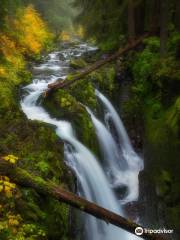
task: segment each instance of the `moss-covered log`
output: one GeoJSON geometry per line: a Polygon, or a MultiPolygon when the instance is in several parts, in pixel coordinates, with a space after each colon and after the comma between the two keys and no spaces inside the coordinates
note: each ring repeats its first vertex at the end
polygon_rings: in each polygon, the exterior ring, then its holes
{"type": "MultiPolygon", "coordinates": [[[[106,223],[110,223],[127,231],[131,233],[135,234],[135,228],[140,226],[108,210],[103,208],[76,195],[72,193],[65,190],[51,182],[48,182],[37,176],[31,174],[21,168],[18,167],[14,164],[12,164],[0,158],[0,175],[4,175],[9,177],[13,182],[21,186],[25,187],[29,187],[35,189],[39,193],[43,195],[48,195],[58,200],[68,204],[74,207],[95,217],[105,221],[106,223]]],[[[145,239],[154,240],[163,240],[164,238],[160,235],[144,233],[141,237],[145,239]]]]}
{"type": "Polygon", "coordinates": [[[146,34],[136,40],[128,44],[123,48],[117,51],[117,52],[110,56],[104,59],[98,61],[84,69],[79,73],[76,74],[69,80],[70,79],[66,79],[62,81],[62,79],[58,80],[54,83],[48,85],[48,89],[45,93],[44,96],[47,96],[50,91],[55,90],[60,88],[64,88],[69,86],[74,83],[83,78],[87,75],[96,70],[100,68],[108,63],[113,61],[128,51],[136,47],[140,44],[141,44],[144,39],[144,38],[148,36],[148,34],[146,34]]]}

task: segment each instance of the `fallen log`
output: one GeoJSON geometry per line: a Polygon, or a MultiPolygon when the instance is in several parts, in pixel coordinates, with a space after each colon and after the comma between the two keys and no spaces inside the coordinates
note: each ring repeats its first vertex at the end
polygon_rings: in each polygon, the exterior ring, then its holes
{"type": "MultiPolygon", "coordinates": [[[[7,176],[15,183],[21,186],[26,187],[32,188],[42,195],[50,196],[60,201],[70,205],[99,219],[104,220],[108,224],[112,224],[125,230],[135,235],[135,230],[139,225],[128,220],[123,217],[112,212],[84,199],[70,192],[65,190],[61,187],[49,181],[45,181],[40,177],[33,175],[29,173],[23,169],[18,167],[14,164],[12,164],[0,158],[0,175],[7,176]]],[[[140,236],[144,239],[151,240],[166,240],[162,235],[145,233],[145,232],[140,236]]]]}
{"type": "Polygon", "coordinates": [[[79,73],[78,73],[73,76],[72,76],[71,80],[67,79],[64,80],[60,79],[58,80],[54,83],[48,85],[48,89],[45,91],[44,96],[46,97],[50,91],[58,89],[67,87],[80,80],[90,73],[96,70],[110,62],[111,62],[119,57],[128,51],[136,47],[140,44],[141,44],[144,39],[144,38],[148,36],[148,34],[145,34],[136,40],[127,44],[124,48],[117,51],[117,52],[110,56],[105,59],[100,60],[91,65],[84,69],[79,73]]]}

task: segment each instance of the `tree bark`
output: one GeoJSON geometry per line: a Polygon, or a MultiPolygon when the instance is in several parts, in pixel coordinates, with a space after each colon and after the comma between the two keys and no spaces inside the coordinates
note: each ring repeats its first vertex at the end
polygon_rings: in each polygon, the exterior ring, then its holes
{"type": "MultiPolygon", "coordinates": [[[[43,195],[50,196],[54,198],[78,209],[106,222],[108,224],[112,224],[125,230],[135,235],[135,228],[140,226],[112,212],[82,198],[72,193],[65,190],[59,186],[51,182],[47,182],[40,177],[35,176],[20,168],[15,165],[3,160],[4,159],[0,158],[0,175],[8,176],[13,182],[20,185],[20,186],[33,188],[39,193],[43,195]]],[[[145,233],[140,236],[144,239],[155,240],[162,240],[165,238],[161,235],[145,233]]]]}
{"type": "Polygon", "coordinates": [[[128,36],[129,42],[133,42],[135,38],[135,15],[134,0],[128,0],[128,36]]]}
{"type": "Polygon", "coordinates": [[[105,59],[97,61],[97,62],[86,68],[79,73],[78,73],[71,77],[71,79],[60,80],[60,79],[56,82],[48,85],[48,87],[49,89],[45,91],[44,95],[45,97],[53,90],[60,89],[58,88],[63,88],[67,87],[81,79],[90,73],[96,70],[110,62],[111,62],[116,59],[123,54],[141,44],[144,39],[144,38],[148,36],[148,34],[146,34],[144,35],[133,42],[132,42],[128,44],[122,49],[105,59]]]}
{"type": "Polygon", "coordinates": [[[159,35],[160,23],[160,0],[150,0],[152,1],[148,1],[147,6],[147,13],[145,14],[149,15],[148,20],[148,30],[152,35],[156,35],[158,33],[159,35]]]}
{"type": "Polygon", "coordinates": [[[160,28],[160,53],[161,57],[165,57],[167,53],[167,47],[168,33],[168,29],[169,15],[169,11],[168,13],[169,7],[169,0],[161,0],[160,17],[161,15],[160,28]]]}
{"type": "Polygon", "coordinates": [[[176,0],[175,9],[175,22],[176,30],[180,32],[180,0],[176,0]]]}
{"type": "Polygon", "coordinates": [[[137,36],[141,36],[145,31],[145,13],[146,1],[144,1],[140,0],[140,1],[136,3],[134,11],[135,11],[135,35],[137,36]]]}

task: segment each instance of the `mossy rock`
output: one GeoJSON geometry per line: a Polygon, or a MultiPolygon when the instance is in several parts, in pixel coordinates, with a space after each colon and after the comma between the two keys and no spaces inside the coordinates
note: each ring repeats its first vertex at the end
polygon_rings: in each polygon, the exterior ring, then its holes
{"type": "Polygon", "coordinates": [[[104,67],[94,72],[92,72],[90,76],[94,83],[103,93],[107,93],[108,95],[114,91],[116,84],[115,80],[116,76],[116,73],[114,65],[110,65],[105,67],[104,67]]]}
{"type": "Polygon", "coordinates": [[[52,115],[56,118],[63,119],[71,122],[79,140],[87,146],[96,154],[98,153],[96,135],[90,117],[85,108],[86,104],[95,110],[96,104],[96,100],[93,86],[89,81],[86,85],[83,81],[76,86],[71,87],[68,91],[61,89],[57,91],[50,97],[44,100],[44,105],[52,115]]]}
{"type": "Polygon", "coordinates": [[[68,117],[70,120],[72,116],[77,113],[81,113],[84,110],[82,105],[68,92],[64,90],[60,89],[58,91],[54,92],[54,94],[44,100],[43,104],[46,109],[55,117],[68,120],[68,117]]]}
{"type": "Polygon", "coordinates": [[[72,68],[77,70],[78,69],[85,68],[87,65],[87,63],[85,62],[86,61],[81,58],[74,58],[76,59],[71,59],[70,62],[70,67],[72,67],[72,68]]]}

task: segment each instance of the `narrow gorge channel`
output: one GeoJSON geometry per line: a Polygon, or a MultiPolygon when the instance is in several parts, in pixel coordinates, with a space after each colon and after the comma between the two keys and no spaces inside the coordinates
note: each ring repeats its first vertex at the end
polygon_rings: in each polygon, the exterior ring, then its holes
{"type": "MultiPolygon", "coordinates": [[[[54,118],[45,110],[41,104],[41,95],[47,88],[49,83],[53,83],[59,78],[65,79],[70,70],[69,62],[72,57],[79,57],[86,52],[96,51],[96,48],[85,44],[79,44],[75,47],[67,47],[60,51],[53,52],[48,55],[48,59],[43,63],[34,67],[33,73],[34,77],[33,82],[29,85],[23,88],[23,96],[21,102],[21,106],[28,119],[41,121],[49,124],[55,127],[56,134],[64,141],[64,153],[66,162],[76,174],[79,184],[78,193],[85,198],[121,215],[127,217],[124,209],[124,205],[138,200],[139,192],[139,184],[138,177],[139,173],[143,168],[143,161],[134,150],[132,146],[124,125],[115,109],[109,100],[98,90],[94,91],[100,104],[104,116],[98,117],[88,106],[84,106],[86,109],[93,124],[97,137],[102,158],[100,162],[92,151],[77,139],[75,132],[70,122],[54,118]],[[117,192],[122,192],[118,198],[117,192]]],[[[126,240],[140,239],[132,234],[99,220],[91,216],[86,215],[85,219],[83,240],[117,240],[121,239],[126,240]]],[[[139,219],[136,215],[136,220],[138,223],[139,219]]]]}

